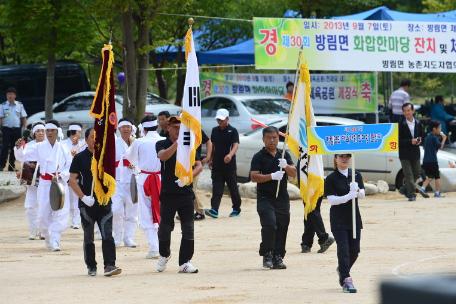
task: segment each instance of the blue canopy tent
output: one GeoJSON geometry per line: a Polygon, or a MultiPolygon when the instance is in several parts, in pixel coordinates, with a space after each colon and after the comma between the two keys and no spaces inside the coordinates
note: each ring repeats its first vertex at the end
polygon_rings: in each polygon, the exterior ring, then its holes
{"type": "Polygon", "coordinates": [[[200,64],[220,64],[241,65],[245,65],[254,64],[254,43],[253,39],[248,40],[232,46],[214,50],[200,53],[201,54],[197,54],[198,58],[200,64]]]}

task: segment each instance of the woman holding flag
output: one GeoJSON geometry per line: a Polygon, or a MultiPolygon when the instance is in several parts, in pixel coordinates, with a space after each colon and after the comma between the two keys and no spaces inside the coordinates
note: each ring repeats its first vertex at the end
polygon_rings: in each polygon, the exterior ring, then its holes
{"type": "Polygon", "coordinates": [[[358,199],[365,198],[365,192],[362,177],[359,172],[355,172],[355,182],[350,182],[352,179],[352,171],[349,167],[351,158],[351,154],[335,154],[334,159],[334,171],[325,178],[325,194],[331,206],[330,211],[330,220],[331,230],[336,241],[337,248],[339,283],[345,293],[357,293],[350,275],[350,271],[356,260],[360,251],[360,236],[362,227],[362,223],[358,203],[358,199]],[[356,206],[356,239],[353,238],[352,223],[352,206],[354,200],[356,206]]]}

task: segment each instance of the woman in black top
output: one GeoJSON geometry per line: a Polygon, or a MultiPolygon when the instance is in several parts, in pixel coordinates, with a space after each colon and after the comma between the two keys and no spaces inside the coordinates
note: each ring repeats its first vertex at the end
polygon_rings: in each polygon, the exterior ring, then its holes
{"type": "Polygon", "coordinates": [[[364,186],[360,172],[355,172],[355,182],[352,182],[352,172],[349,168],[351,158],[351,154],[336,154],[334,157],[334,164],[335,170],[325,178],[325,193],[331,206],[330,211],[330,219],[331,229],[337,244],[339,282],[342,287],[344,292],[352,293],[356,293],[350,273],[351,268],[355,262],[360,251],[360,235],[362,227],[362,223],[357,199],[365,197],[364,186]],[[356,200],[356,239],[353,239],[352,222],[352,199],[356,200]]]}

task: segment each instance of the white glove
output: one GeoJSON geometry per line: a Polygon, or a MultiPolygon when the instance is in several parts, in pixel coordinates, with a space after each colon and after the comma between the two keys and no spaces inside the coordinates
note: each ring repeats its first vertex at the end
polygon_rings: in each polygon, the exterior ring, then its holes
{"type": "Polygon", "coordinates": [[[358,192],[356,191],[350,191],[348,195],[348,199],[350,200],[355,199],[358,197],[358,192]]]}
{"type": "Polygon", "coordinates": [[[94,205],[95,201],[94,197],[84,195],[81,199],[82,202],[89,207],[92,207],[94,205]]]}
{"type": "Polygon", "coordinates": [[[283,169],[285,169],[288,165],[287,160],[283,158],[280,158],[279,160],[279,164],[278,166],[283,169]]]}
{"type": "Polygon", "coordinates": [[[272,180],[276,180],[278,181],[282,180],[283,177],[285,173],[284,171],[277,171],[273,173],[271,173],[271,176],[272,180]]]}
{"type": "Polygon", "coordinates": [[[358,183],[356,182],[351,182],[350,185],[350,191],[358,191],[359,189],[358,183]]]}
{"type": "Polygon", "coordinates": [[[178,186],[182,188],[183,187],[185,186],[184,182],[183,182],[179,179],[178,178],[175,182],[178,186]]]}

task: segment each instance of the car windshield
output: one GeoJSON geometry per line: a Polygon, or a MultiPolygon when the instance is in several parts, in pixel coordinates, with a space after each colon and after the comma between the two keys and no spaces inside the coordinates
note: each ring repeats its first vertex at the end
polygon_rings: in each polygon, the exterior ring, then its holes
{"type": "Polygon", "coordinates": [[[290,103],[288,100],[281,98],[275,99],[252,99],[242,100],[242,103],[247,109],[250,113],[255,115],[270,114],[288,114],[290,107],[290,103]]]}
{"type": "Polygon", "coordinates": [[[147,105],[165,104],[169,104],[169,102],[165,99],[153,94],[149,94],[151,93],[147,94],[147,105]]]}

